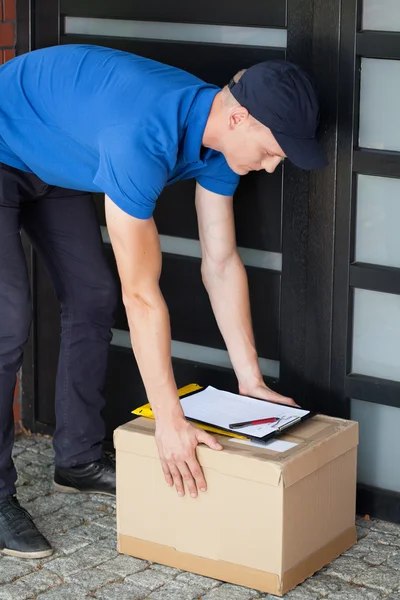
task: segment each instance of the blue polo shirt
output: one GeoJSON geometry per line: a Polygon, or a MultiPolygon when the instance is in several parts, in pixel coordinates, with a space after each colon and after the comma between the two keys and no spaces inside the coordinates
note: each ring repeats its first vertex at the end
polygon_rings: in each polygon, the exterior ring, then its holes
{"type": "Polygon", "coordinates": [[[103,47],[84,45],[65,45],[39,50],[17,57],[0,67],[0,162],[35,174],[47,184],[90,192],[104,192],[125,212],[138,218],[146,219],[152,215],[156,200],[165,186],[179,180],[194,178],[206,189],[222,195],[233,195],[240,178],[230,169],[221,153],[202,147],[202,138],[213,100],[220,88],[206,83],[187,72],[135,55],[103,47]]]}

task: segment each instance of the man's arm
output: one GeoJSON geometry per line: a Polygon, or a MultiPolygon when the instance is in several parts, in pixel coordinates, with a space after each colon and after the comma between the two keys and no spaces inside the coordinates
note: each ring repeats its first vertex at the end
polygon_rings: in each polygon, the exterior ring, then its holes
{"type": "Polygon", "coordinates": [[[122,287],[123,299],[127,315],[133,349],[138,365],[156,420],[156,438],[165,478],[169,485],[175,484],[177,490],[182,496],[184,491],[182,477],[186,482],[192,496],[197,494],[196,484],[201,491],[207,489],[204,477],[196,458],[195,449],[198,443],[202,442],[216,449],[222,448],[215,439],[206,432],[191,425],[184,417],[179,400],[171,362],[171,337],[168,311],[159,287],[159,280],[161,269],[161,254],[158,233],[153,219],[137,219],[124,212],[106,196],[105,203],[107,225],[116,260],[122,287]]]}
{"type": "Polygon", "coordinates": [[[265,385],[259,367],[251,320],[247,274],[237,251],[235,233],[232,197],[221,196],[207,190],[196,184],[196,205],[199,227],[199,233],[202,252],[202,278],[208,293],[217,322],[226,344],[238,381],[240,393],[279,402],[295,405],[292,399],[284,397],[271,390],[265,385]]]}

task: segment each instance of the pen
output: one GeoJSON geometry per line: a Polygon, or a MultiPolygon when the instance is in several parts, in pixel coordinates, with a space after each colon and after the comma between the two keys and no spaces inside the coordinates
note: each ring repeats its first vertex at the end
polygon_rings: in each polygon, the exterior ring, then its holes
{"type": "Polygon", "coordinates": [[[266,418],[262,419],[249,421],[245,422],[230,424],[228,428],[233,429],[244,428],[242,427],[257,425],[270,423],[274,423],[280,420],[276,417],[269,417],[271,418],[266,418]]]}

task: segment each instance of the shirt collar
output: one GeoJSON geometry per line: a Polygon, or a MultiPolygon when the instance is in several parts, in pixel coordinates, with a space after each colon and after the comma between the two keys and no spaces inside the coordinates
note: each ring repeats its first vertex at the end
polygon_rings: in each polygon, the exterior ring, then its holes
{"type": "Polygon", "coordinates": [[[184,140],[184,160],[188,163],[202,163],[200,156],[203,136],[213,101],[220,88],[211,86],[200,89],[194,101],[189,114],[184,140]]]}

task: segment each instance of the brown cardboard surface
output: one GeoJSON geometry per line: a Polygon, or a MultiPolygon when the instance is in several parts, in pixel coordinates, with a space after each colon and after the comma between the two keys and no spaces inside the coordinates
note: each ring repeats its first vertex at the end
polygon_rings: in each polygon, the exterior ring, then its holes
{"type": "Polygon", "coordinates": [[[165,483],[154,438],[155,424],[152,420],[139,418],[117,429],[114,437],[117,454],[117,525],[121,551],[151,560],[280,595],[282,591],[290,589],[352,545],[355,540],[355,506],[358,423],[319,415],[295,428],[282,438],[299,444],[283,453],[276,453],[264,448],[245,445],[220,437],[224,451],[214,451],[205,446],[198,447],[197,454],[208,484],[208,491],[194,500],[188,494],[183,498],[178,497],[174,488],[169,488],[165,483]]]}
{"type": "Polygon", "coordinates": [[[356,531],[354,526],[348,530],[296,566],[281,577],[276,574],[258,570],[223,561],[217,561],[177,551],[170,547],[119,534],[118,539],[118,548],[119,552],[156,563],[162,564],[216,579],[252,588],[275,595],[281,596],[348,549],[356,542],[356,531]]]}
{"type": "MultiPolygon", "coordinates": [[[[318,415],[294,428],[290,436],[281,436],[281,439],[295,442],[299,445],[281,454],[263,448],[241,445],[222,436],[217,436],[224,448],[224,452],[216,452],[203,445],[198,446],[197,453],[200,462],[204,468],[210,467],[223,473],[274,485],[279,485],[283,477],[283,484],[287,487],[336,457],[358,444],[358,423],[318,415]],[[235,453],[235,461],[232,461],[231,453],[235,453]],[[252,462],[250,467],[249,458],[252,462]]],[[[152,419],[138,418],[118,428],[114,434],[115,449],[153,458],[158,461],[158,454],[154,438],[155,424],[152,419]],[[140,444],[132,445],[132,433],[140,436],[140,444]]]]}

